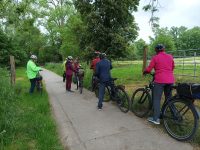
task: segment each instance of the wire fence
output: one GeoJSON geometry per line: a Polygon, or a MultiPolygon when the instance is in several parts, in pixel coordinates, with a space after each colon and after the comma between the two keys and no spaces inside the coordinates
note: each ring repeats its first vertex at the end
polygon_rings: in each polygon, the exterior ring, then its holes
{"type": "Polygon", "coordinates": [[[188,78],[199,79],[200,75],[200,49],[191,49],[189,50],[180,50],[168,52],[169,53],[173,55],[175,63],[175,75],[178,76],[186,77],[188,78]]]}

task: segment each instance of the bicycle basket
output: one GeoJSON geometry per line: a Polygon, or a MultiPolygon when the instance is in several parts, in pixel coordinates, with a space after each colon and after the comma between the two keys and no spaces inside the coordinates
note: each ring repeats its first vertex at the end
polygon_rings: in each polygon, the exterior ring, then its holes
{"type": "Polygon", "coordinates": [[[177,90],[177,94],[182,97],[184,97],[192,99],[200,99],[200,84],[190,83],[178,83],[178,85],[176,89],[177,90]]]}

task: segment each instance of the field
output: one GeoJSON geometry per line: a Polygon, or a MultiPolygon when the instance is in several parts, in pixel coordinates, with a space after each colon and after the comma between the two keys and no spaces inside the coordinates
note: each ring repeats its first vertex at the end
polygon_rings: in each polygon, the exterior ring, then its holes
{"type": "Polygon", "coordinates": [[[0,77],[1,88],[0,91],[1,95],[0,96],[1,103],[0,109],[1,113],[0,118],[0,150],[34,150],[38,149],[42,150],[44,149],[61,150],[63,149],[58,137],[57,131],[56,130],[56,126],[51,114],[48,98],[46,91],[43,92],[43,95],[40,95],[40,93],[36,92],[31,95],[28,93],[30,85],[29,81],[26,76],[25,68],[18,68],[16,74],[16,86],[12,88],[9,85],[9,80],[5,78],[0,77]]]}

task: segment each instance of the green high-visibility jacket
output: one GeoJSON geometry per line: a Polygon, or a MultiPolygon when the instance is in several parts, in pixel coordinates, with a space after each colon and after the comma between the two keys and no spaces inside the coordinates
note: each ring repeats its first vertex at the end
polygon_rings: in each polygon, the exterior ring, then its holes
{"type": "Polygon", "coordinates": [[[66,70],[66,62],[68,61],[65,60],[62,65],[64,73],[66,70]]]}
{"type": "Polygon", "coordinates": [[[38,73],[40,69],[41,71],[41,68],[36,66],[36,64],[31,60],[29,60],[27,64],[27,73],[28,79],[31,79],[36,78],[36,77],[38,73]]]}

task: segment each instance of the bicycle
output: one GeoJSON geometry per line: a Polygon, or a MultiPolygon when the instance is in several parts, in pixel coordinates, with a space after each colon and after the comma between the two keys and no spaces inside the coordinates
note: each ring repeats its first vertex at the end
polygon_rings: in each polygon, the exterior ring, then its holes
{"type": "MultiPolygon", "coordinates": [[[[128,94],[125,91],[125,87],[122,85],[115,85],[115,80],[117,80],[117,78],[112,78],[111,80],[105,83],[106,85],[105,89],[104,102],[108,102],[108,101],[112,100],[116,102],[119,108],[122,112],[127,113],[129,110],[130,106],[130,102],[128,94]],[[111,90],[111,86],[113,87],[111,90]],[[112,90],[113,88],[113,92],[112,90]]],[[[95,94],[98,98],[99,92],[99,88],[100,84],[99,81],[95,81],[97,82],[95,87],[94,88],[95,94]]]]}
{"type": "MultiPolygon", "coordinates": [[[[199,117],[197,110],[195,108],[194,104],[193,104],[195,100],[194,99],[179,95],[177,92],[173,97],[169,99],[164,102],[161,108],[161,112],[160,119],[164,120],[163,121],[163,124],[165,129],[170,136],[179,141],[186,141],[192,139],[196,132],[198,127],[198,123],[199,117]]],[[[154,75],[153,76],[152,82],[151,80],[148,86],[147,84],[144,88],[140,88],[135,91],[132,96],[131,101],[131,109],[133,113],[137,116],[141,118],[147,116],[152,109],[153,111],[152,100],[152,91],[153,87],[154,75]]],[[[177,86],[172,86],[173,90],[177,88],[177,86]]]]}
{"type": "Polygon", "coordinates": [[[84,71],[81,67],[78,71],[77,76],[77,90],[78,88],[81,95],[83,91],[83,81],[84,75],[84,71]]]}
{"type": "Polygon", "coordinates": [[[36,88],[38,92],[42,95],[43,91],[43,86],[41,73],[40,75],[39,71],[36,77],[36,88]]]}

